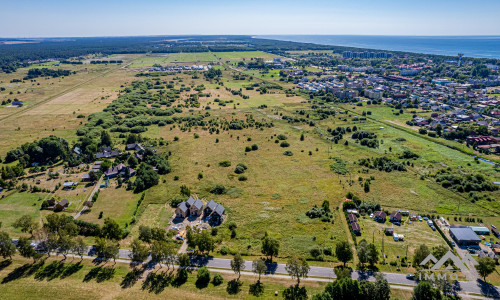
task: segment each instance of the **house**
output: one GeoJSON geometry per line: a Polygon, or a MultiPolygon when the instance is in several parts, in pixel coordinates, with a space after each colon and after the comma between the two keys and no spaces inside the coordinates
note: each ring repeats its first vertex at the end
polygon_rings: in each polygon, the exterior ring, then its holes
{"type": "Polygon", "coordinates": [[[385,228],[384,233],[385,231],[385,235],[390,236],[392,236],[394,233],[394,229],[392,228],[385,228]]]}
{"type": "Polygon", "coordinates": [[[393,223],[401,223],[402,215],[400,212],[394,212],[390,214],[390,216],[389,221],[393,223]]]}
{"type": "Polygon", "coordinates": [[[481,241],[481,240],[473,230],[469,227],[461,227],[451,226],[449,230],[450,235],[456,242],[459,246],[461,246],[478,245],[481,241]]]}
{"type": "Polygon", "coordinates": [[[112,158],[120,155],[121,154],[119,151],[115,150],[111,150],[110,146],[103,149],[106,149],[101,152],[96,153],[95,155],[97,159],[106,158],[112,158]],[[110,149],[109,152],[107,149],[110,149]]]}
{"type": "Polygon", "coordinates": [[[127,166],[122,163],[121,163],[116,166],[111,168],[104,172],[104,175],[108,178],[113,178],[118,176],[118,175],[126,177],[131,177],[135,175],[135,170],[127,166]]]}
{"type": "Polygon", "coordinates": [[[208,216],[213,212],[214,212],[218,204],[215,201],[211,200],[210,200],[208,204],[205,206],[204,213],[207,217],[208,216]]]}
{"type": "Polygon", "coordinates": [[[186,202],[188,208],[191,207],[196,200],[191,196],[190,196],[186,202]]]}
{"type": "Polygon", "coordinates": [[[83,174],[82,177],[82,181],[85,182],[89,182],[90,180],[90,175],[88,174],[83,174]]]}
{"type": "Polygon", "coordinates": [[[76,182],[64,182],[63,185],[63,189],[65,190],[73,188],[73,187],[78,185],[78,183],[76,182]]]}
{"type": "Polygon", "coordinates": [[[179,204],[177,208],[176,207],[175,213],[177,218],[184,218],[188,215],[189,209],[187,206],[185,201],[184,201],[180,203],[179,204]]]}
{"type": "Polygon", "coordinates": [[[193,204],[189,207],[190,213],[190,215],[194,216],[198,216],[202,214],[204,204],[203,203],[201,200],[197,199],[198,200],[195,200],[193,204]]]}
{"type": "Polygon", "coordinates": [[[134,150],[140,153],[144,152],[145,150],[145,149],[141,144],[137,143],[133,143],[131,144],[127,144],[126,146],[126,150],[134,150]]]}
{"type": "Polygon", "coordinates": [[[387,214],[383,211],[378,211],[374,213],[374,220],[381,223],[385,223],[387,216],[387,214]]]}
{"type": "Polygon", "coordinates": [[[224,218],[225,209],[221,204],[217,204],[214,211],[212,213],[209,218],[209,223],[210,223],[216,226],[217,225],[221,224],[224,218]]]}
{"type": "Polygon", "coordinates": [[[57,211],[61,211],[65,209],[69,204],[69,201],[66,199],[64,199],[60,201],[55,204],[54,210],[57,211]]]}

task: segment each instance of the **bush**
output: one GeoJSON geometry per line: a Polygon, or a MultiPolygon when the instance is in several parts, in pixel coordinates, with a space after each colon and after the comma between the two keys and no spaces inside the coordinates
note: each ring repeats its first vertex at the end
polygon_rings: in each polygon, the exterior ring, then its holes
{"type": "Polygon", "coordinates": [[[245,172],[245,169],[244,168],[240,166],[236,166],[235,170],[233,171],[237,174],[241,174],[245,172]]]}
{"type": "Polygon", "coordinates": [[[197,287],[202,288],[207,286],[210,281],[210,271],[206,268],[208,267],[202,267],[198,269],[197,275],[197,279],[196,283],[197,287]]]}
{"type": "Polygon", "coordinates": [[[238,180],[241,181],[246,181],[247,179],[248,178],[244,175],[240,175],[239,177],[238,175],[238,180]]]}
{"type": "Polygon", "coordinates": [[[220,195],[225,194],[227,190],[226,190],[225,186],[221,185],[215,185],[210,191],[210,193],[220,195]]]}
{"type": "Polygon", "coordinates": [[[219,254],[226,255],[229,253],[229,249],[228,247],[224,245],[224,247],[223,245],[219,251],[221,253],[219,254]]]}
{"type": "Polygon", "coordinates": [[[283,155],[288,156],[293,156],[293,152],[288,150],[286,151],[285,152],[284,150],[283,155]]]}
{"type": "Polygon", "coordinates": [[[251,150],[255,151],[258,150],[258,145],[256,144],[254,144],[251,146],[251,150]]]}
{"type": "Polygon", "coordinates": [[[278,140],[285,140],[288,138],[283,134],[279,134],[277,137],[278,140]]]}
{"type": "Polygon", "coordinates": [[[214,286],[218,286],[222,284],[224,280],[222,276],[223,275],[216,273],[218,274],[215,274],[213,278],[212,283],[214,286]]]}
{"type": "Polygon", "coordinates": [[[219,161],[219,166],[223,167],[227,167],[231,166],[231,162],[229,161],[221,161],[220,163],[219,161]]]}
{"type": "Polygon", "coordinates": [[[288,142],[284,141],[280,143],[280,147],[289,147],[290,145],[288,142]]]}

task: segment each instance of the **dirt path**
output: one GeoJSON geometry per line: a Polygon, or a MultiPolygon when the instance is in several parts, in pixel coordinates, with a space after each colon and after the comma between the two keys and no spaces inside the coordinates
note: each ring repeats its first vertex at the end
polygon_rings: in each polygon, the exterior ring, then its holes
{"type": "Polygon", "coordinates": [[[347,237],[348,241],[352,246],[353,256],[353,262],[354,264],[357,260],[356,248],[354,242],[354,241],[350,233],[350,230],[349,225],[346,219],[345,218],[343,211],[343,201],[339,207],[340,217],[344,225],[345,229],[347,233],[347,237]]]}
{"type": "MultiPolygon", "coordinates": [[[[92,201],[92,198],[94,195],[99,189],[102,181],[104,177],[104,175],[103,174],[95,186],[93,191],[92,191],[90,195],[86,201],[84,201],[84,203],[87,201],[92,201]]],[[[87,210],[88,207],[84,205],[80,211],[74,216],[74,220],[75,219],[79,218],[84,211],[87,210]]]]}

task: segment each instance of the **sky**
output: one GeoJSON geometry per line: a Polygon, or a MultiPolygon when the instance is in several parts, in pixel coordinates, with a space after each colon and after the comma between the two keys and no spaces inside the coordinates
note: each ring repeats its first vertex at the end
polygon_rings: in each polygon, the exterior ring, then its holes
{"type": "Polygon", "coordinates": [[[250,1],[232,0],[88,0],[84,1],[68,0],[0,0],[0,37],[55,37],[110,36],[209,34],[237,34],[254,35],[277,34],[326,34],[365,35],[500,35],[500,22],[497,15],[500,10],[500,0],[482,0],[478,1],[462,0],[346,0],[342,1],[334,0],[254,0],[250,1]]]}

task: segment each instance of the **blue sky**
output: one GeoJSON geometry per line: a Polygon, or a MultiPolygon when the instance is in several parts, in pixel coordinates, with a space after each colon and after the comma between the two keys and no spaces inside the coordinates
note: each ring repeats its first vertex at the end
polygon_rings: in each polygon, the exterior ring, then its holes
{"type": "Polygon", "coordinates": [[[306,1],[286,0],[257,0],[249,1],[231,0],[181,0],[177,1],[163,0],[89,0],[85,1],[65,0],[1,0],[0,21],[0,37],[103,36],[206,34],[348,34],[371,35],[500,35],[500,22],[497,15],[500,10],[500,1],[496,0],[467,1],[463,0],[415,0],[411,1],[379,0],[310,0],[306,1]]]}

